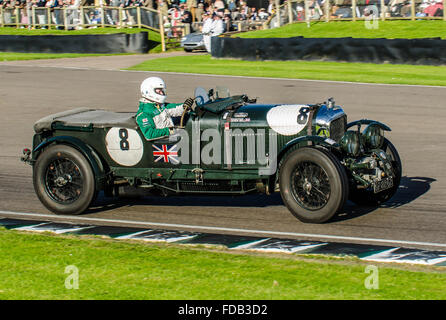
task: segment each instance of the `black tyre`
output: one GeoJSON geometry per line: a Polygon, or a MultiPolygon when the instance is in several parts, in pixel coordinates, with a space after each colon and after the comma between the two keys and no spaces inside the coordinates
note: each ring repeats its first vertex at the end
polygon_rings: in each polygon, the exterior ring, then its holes
{"type": "Polygon", "coordinates": [[[184,51],[189,53],[193,51],[193,49],[186,49],[185,47],[184,51]]]}
{"type": "Polygon", "coordinates": [[[285,204],[292,214],[302,222],[317,223],[322,223],[328,221],[337,212],[343,207],[348,196],[348,180],[344,169],[335,156],[320,148],[305,147],[291,152],[282,163],[279,174],[280,193],[285,204]]]}
{"type": "Polygon", "coordinates": [[[65,145],[52,145],[41,153],[34,165],[33,172],[33,178],[34,188],[38,197],[45,207],[57,214],[69,214],[73,215],[83,213],[95,198],[96,194],[94,173],[87,159],[79,151],[72,147],[65,145]]]}
{"type": "Polygon", "coordinates": [[[401,180],[402,172],[402,164],[398,153],[395,147],[389,140],[385,138],[384,143],[382,148],[391,159],[391,162],[394,169],[395,176],[393,180],[393,187],[375,194],[371,191],[362,189],[352,189],[350,192],[350,198],[348,199],[359,205],[376,206],[381,204],[391,199],[398,189],[401,180]]]}

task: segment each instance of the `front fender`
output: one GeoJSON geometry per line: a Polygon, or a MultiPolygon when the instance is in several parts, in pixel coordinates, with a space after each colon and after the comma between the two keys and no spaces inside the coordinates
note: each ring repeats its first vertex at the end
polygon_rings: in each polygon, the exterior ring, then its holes
{"type": "Polygon", "coordinates": [[[42,142],[32,150],[32,157],[34,162],[46,146],[56,143],[69,145],[74,148],[81,152],[86,158],[89,162],[93,170],[95,177],[96,181],[96,185],[98,190],[102,189],[105,184],[106,178],[106,171],[102,162],[99,156],[94,149],[93,149],[81,140],[77,138],[69,136],[56,136],[48,139],[42,142]]]}
{"type": "Polygon", "coordinates": [[[306,143],[310,142],[315,145],[320,145],[329,148],[337,148],[340,146],[335,141],[329,138],[318,136],[302,136],[304,137],[299,137],[294,139],[290,141],[279,151],[278,158],[279,161],[288,150],[292,147],[299,144],[306,143]]]}
{"type": "Polygon", "coordinates": [[[358,125],[360,126],[364,124],[370,125],[371,124],[379,126],[382,129],[386,131],[391,131],[390,127],[389,127],[383,123],[378,121],[366,119],[360,119],[362,120],[358,120],[348,123],[346,129],[348,129],[351,127],[358,125]]]}

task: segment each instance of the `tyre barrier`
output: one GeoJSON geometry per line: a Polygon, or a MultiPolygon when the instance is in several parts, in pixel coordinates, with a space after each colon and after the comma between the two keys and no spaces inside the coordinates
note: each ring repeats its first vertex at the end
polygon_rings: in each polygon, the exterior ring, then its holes
{"type": "Polygon", "coordinates": [[[80,35],[37,35],[33,36],[13,35],[0,35],[0,52],[49,53],[143,53],[147,53],[149,49],[148,31],[130,34],[126,33],[104,34],[80,35]]]}
{"type": "Polygon", "coordinates": [[[211,46],[212,50],[212,56],[216,58],[233,58],[245,60],[306,60],[381,63],[425,65],[441,65],[446,64],[446,41],[439,38],[419,39],[373,39],[351,38],[305,38],[301,37],[254,39],[219,37],[213,37],[211,46]]]}

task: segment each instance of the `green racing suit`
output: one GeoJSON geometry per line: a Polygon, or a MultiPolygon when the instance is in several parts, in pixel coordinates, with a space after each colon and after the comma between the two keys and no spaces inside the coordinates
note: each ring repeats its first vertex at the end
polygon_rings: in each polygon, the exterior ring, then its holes
{"type": "Polygon", "coordinates": [[[136,115],[136,121],[142,132],[147,140],[151,140],[170,135],[169,134],[169,127],[173,127],[173,122],[171,117],[177,117],[182,115],[183,111],[183,104],[169,103],[158,105],[142,99],[139,104],[139,108],[136,115]]]}

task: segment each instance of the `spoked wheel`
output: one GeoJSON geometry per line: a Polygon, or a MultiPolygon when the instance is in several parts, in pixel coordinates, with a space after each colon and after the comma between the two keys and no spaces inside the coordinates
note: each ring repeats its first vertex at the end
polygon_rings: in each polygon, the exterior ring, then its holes
{"type": "Polygon", "coordinates": [[[279,178],[281,196],[285,204],[294,216],[303,222],[322,223],[328,220],[343,207],[348,196],[348,180],[344,169],[337,159],[328,152],[322,149],[306,147],[294,151],[287,156],[280,169],[279,178]]]}
{"type": "Polygon", "coordinates": [[[331,191],[328,175],[323,168],[313,162],[304,161],[297,164],[292,173],[293,182],[291,180],[291,185],[292,195],[299,205],[305,209],[312,210],[316,210],[320,209],[326,205],[329,199],[331,191]]]}
{"type": "Polygon", "coordinates": [[[395,175],[393,179],[393,186],[390,188],[377,193],[374,193],[373,191],[361,189],[354,189],[350,191],[350,197],[349,199],[359,205],[376,206],[381,204],[391,199],[398,189],[401,180],[402,172],[402,164],[398,153],[395,147],[389,140],[385,138],[384,143],[382,149],[388,156],[390,158],[393,169],[395,175]]]}
{"type": "Polygon", "coordinates": [[[34,187],[37,195],[42,203],[50,210],[57,214],[79,214],[86,210],[96,195],[94,174],[88,161],[78,150],[66,145],[53,145],[44,151],[39,157],[34,165],[33,176],[34,187]]]}

